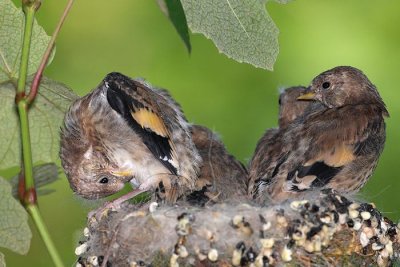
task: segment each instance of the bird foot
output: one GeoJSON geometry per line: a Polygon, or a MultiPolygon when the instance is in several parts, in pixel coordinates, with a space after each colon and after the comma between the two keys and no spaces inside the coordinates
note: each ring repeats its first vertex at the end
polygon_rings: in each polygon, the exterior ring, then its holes
{"type": "Polygon", "coordinates": [[[103,217],[107,216],[109,211],[115,211],[121,208],[121,204],[126,201],[133,198],[143,192],[145,192],[145,190],[136,189],[112,201],[108,202],[107,202],[102,206],[88,213],[88,219],[94,218],[98,221],[103,217]]]}

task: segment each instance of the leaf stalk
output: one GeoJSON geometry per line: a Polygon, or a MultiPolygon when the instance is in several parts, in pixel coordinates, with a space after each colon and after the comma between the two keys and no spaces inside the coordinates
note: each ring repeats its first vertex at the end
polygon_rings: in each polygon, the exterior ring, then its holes
{"type": "Polygon", "coordinates": [[[27,205],[26,208],[28,212],[31,216],[42,238],[51,257],[55,266],[58,267],[62,267],[64,266],[53,242],[50,236],[47,228],[40,213],[37,205],[27,205]]]}
{"type": "Polygon", "coordinates": [[[24,180],[19,182],[26,185],[20,188],[20,199],[28,212],[31,216],[48,251],[56,267],[62,267],[63,263],[49,233],[38,208],[36,192],[33,175],[33,166],[31,142],[30,137],[28,112],[30,104],[34,101],[37,94],[41,78],[54,46],[55,40],[68,13],[74,0],[69,0],[62,16],[49,43],[40,65],[32,83],[30,93],[26,97],[25,90],[27,76],[32,33],[35,13],[40,6],[41,0],[22,0],[22,6],[25,16],[24,32],[19,73],[15,101],[19,117],[21,134],[22,156],[22,169],[24,180]]]}
{"type": "Polygon", "coordinates": [[[16,101],[17,105],[20,100],[22,99],[25,94],[25,86],[27,77],[28,65],[29,55],[31,43],[31,37],[33,28],[34,16],[35,12],[36,12],[34,8],[24,7],[25,19],[23,42],[21,54],[21,59],[19,73],[19,77],[17,85],[17,90],[16,101]]]}
{"type": "Polygon", "coordinates": [[[27,98],[28,104],[31,104],[34,100],[38,92],[39,85],[43,74],[43,72],[47,64],[53,50],[55,43],[55,41],[66,18],[73,4],[74,0],[69,0],[59,21],[54,31],[43,57],[38,69],[32,82],[30,92],[27,98]]]}

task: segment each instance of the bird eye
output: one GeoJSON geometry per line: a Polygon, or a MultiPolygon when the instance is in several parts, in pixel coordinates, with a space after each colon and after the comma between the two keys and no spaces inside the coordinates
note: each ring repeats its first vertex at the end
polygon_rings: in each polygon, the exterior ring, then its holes
{"type": "Polygon", "coordinates": [[[282,100],[280,96],[279,98],[279,102],[278,100],[279,105],[281,105],[282,100]]]}
{"type": "Polygon", "coordinates": [[[104,177],[100,179],[99,183],[104,184],[108,183],[109,179],[106,177],[104,177]]]}
{"type": "Polygon", "coordinates": [[[328,89],[330,87],[330,83],[328,82],[324,82],[322,85],[323,89],[328,89]]]}

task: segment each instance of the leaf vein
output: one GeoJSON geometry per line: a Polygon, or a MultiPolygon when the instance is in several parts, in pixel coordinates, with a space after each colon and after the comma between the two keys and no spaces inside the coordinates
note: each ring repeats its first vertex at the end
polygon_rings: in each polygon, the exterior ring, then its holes
{"type": "Polygon", "coordinates": [[[226,3],[227,1],[229,7],[232,11],[235,17],[239,23],[241,27],[245,33],[248,38],[250,39],[250,37],[246,29],[239,18],[232,6],[229,0],[226,0],[226,3]]]}

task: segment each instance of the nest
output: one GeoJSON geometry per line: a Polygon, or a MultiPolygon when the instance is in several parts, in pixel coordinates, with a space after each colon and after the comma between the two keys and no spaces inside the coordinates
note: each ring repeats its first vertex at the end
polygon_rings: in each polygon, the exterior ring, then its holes
{"type": "Polygon", "coordinates": [[[345,266],[390,266],[399,256],[399,247],[400,233],[397,225],[385,217],[371,204],[351,200],[331,190],[326,190],[308,199],[296,200],[285,204],[262,207],[249,202],[235,205],[234,201],[202,207],[191,206],[181,203],[174,206],[159,206],[155,203],[140,208],[136,205],[127,204],[116,212],[110,212],[99,220],[89,218],[87,227],[84,231],[84,236],[76,250],[78,257],[77,266],[254,266],[330,266],[334,265],[345,266]]]}

